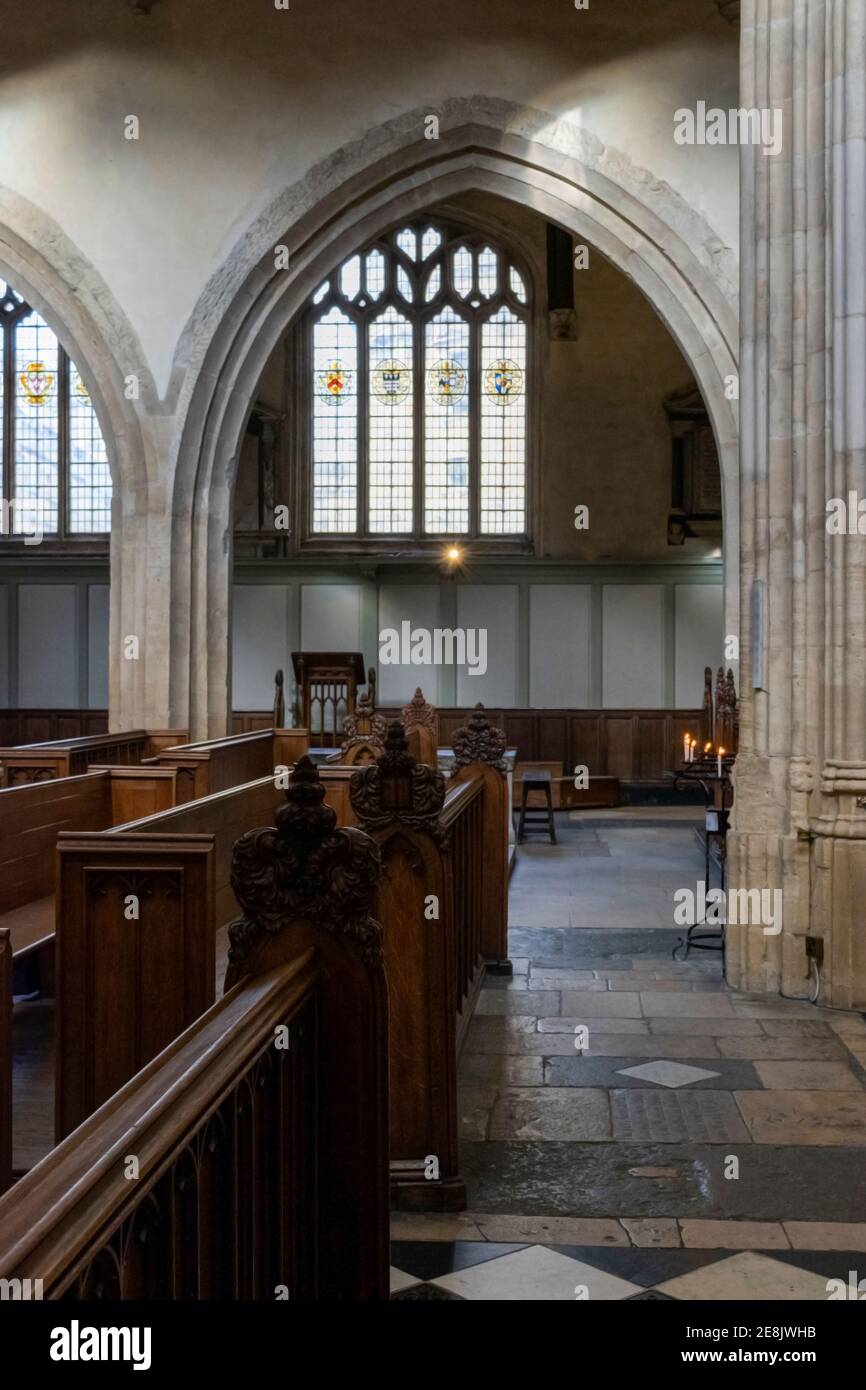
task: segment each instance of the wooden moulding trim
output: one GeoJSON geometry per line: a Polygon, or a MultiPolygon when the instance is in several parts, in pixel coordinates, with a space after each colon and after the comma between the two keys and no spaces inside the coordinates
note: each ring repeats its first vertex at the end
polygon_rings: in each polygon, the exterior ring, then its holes
{"type": "Polygon", "coordinates": [[[484,779],[476,772],[457,785],[449,786],[440,816],[440,824],[445,828],[450,827],[464,811],[467,805],[484,791],[484,779]]]}
{"type": "MultiPolygon", "coordinates": [[[[104,833],[113,835],[129,833],[130,829],[145,831],[152,826],[156,831],[163,822],[167,822],[172,818],[180,817],[191,812],[192,808],[201,809],[242,795],[254,787],[262,787],[269,783],[273,785],[275,796],[275,809],[279,802],[281,795],[275,784],[274,774],[269,775],[192,800],[125,824],[112,827],[104,833]]],[[[165,833],[175,834],[167,823],[165,833]]]]}
{"type": "Polygon", "coordinates": [[[146,741],[148,737],[147,731],[142,729],[137,730],[91,735],[83,735],[68,739],[60,739],[35,743],[23,744],[0,750],[4,754],[13,751],[21,752],[31,750],[36,751],[40,750],[75,751],[108,745],[112,746],[125,743],[132,743],[139,740],[146,741]]]}
{"type": "Polygon", "coordinates": [[[0,1202],[0,1277],[41,1278],[48,1298],[58,1295],[150,1191],[187,1143],[225,1099],[273,1036],[276,1025],[289,1022],[315,992],[319,975],[314,949],[307,950],[290,963],[257,977],[243,979],[39,1163],[0,1202]],[[124,1159],[132,1147],[140,1160],[141,1179],[132,1185],[124,1176],[124,1159]]]}
{"type": "Polygon", "coordinates": [[[180,744],[173,748],[166,748],[161,750],[159,756],[163,756],[177,752],[186,755],[192,753],[206,753],[212,750],[216,751],[228,745],[236,746],[263,741],[273,738],[275,731],[272,727],[240,734],[227,735],[219,739],[210,740],[189,744],[180,744]]]}

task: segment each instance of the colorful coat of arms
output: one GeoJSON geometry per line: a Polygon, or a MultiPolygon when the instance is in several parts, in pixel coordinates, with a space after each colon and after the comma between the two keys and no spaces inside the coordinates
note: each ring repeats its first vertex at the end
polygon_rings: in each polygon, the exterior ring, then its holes
{"type": "Polygon", "coordinates": [[[333,405],[339,405],[346,396],[351,394],[351,385],[353,373],[345,368],[340,360],[334,360],[323,370],[317,372],[317,390],[319,395],[333,405]]]}
{"type": "Polygon", "coordinates": [[[411,389],[411,373],[406,364],[396,359],[388,359],[378,364],[372,375],[373,390],[377,398],[388,404],[395,405],[405,398],[411,389]]]}
{"type": "Polygon", "coordinates": [[[53,390],[54,382],[54,374],[48,370],[42,362],[34,361],[27,364],[19,379],[25,396],[30,406],[39,406],[43,405],[53,390]]]}
{"type": "Polygon", "coordinates": [[[509,359],[501,359],[492,363],[485,372],[485,391],[489,398],[503,405],[508,405],[523,392],[523,374],[517,363],[509,359]]]}
{"type": "Polygon", "coordinates": [[[434,364],[428,371],[428,391],[438,405],[445,406],[452,405],[464,395],[466,390],[466,371],[459,363],[452,359],[442,359],[434,364]]]}

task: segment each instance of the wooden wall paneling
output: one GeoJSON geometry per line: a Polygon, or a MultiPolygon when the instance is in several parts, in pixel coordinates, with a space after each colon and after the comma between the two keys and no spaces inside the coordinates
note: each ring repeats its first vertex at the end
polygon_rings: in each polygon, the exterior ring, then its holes
{"type": "Polygon", "coordinates": [[[13,959],[11,937],[9,928],[0,928],[0,1194],[7,1190],[12,1181],[12,1099],[14,1044],[13,1001],[13,959]]]}
{"type": "Polygon", "coordinates": [[[158,836],[123,834],[112,836],[62,833],[58,839],[58,887],[56,925],[57,998],[56,1130],[58,1143],[212,1004],[215,992],[214,883],[214,840],[212,835],[158,836]]]}
{"type": "Polygon", "coordinates": [[[618,777],[622,780],[629,780],[635,767],[635,752],[636,716],[630,712],[626,714],[607,716],[603,720],[606,774],[618,777]]]}
{"type": "Polygon", "coordinates": [[[636,724],[637,778],[642,781],[658,781],[662,779],[666,768],[672,765],[666,761],[666,752],[669,742],[667,735],[668,729],[668,719],[665,714],[653,715],[637,714],[635,718],[636,724]]]}
{"type": "Polygon", "coordinates": [[[588,716],[572,715],[569,720],[570,730],[568,755],[563,769],[564,773],[573,774],[575,766],[584,765],[588,768],[590,779],[593,775],[602,776],[607,774],[606,759],[601,734],[601,721],[598,714],[588,716]]]}
{"type": "Polygon", "coordinates": [[[536,722],[537,730],[537,738],[535,758],[544,761],[554,761],[565,765],[568,757],[568,717],[566,713],[551,714],[545,711],[540,711],[536,722]]]}

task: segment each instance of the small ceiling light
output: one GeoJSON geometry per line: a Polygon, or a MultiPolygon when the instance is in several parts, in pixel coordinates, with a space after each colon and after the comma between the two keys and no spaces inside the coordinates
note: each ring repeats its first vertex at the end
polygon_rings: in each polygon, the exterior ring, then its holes
{"type": "Polygon", "coordinates": [[[450,562],[455,563],[461,559],[462,554],[460,548],[456,546],[450,546],[447,551],[447,557],[450,562]]]}

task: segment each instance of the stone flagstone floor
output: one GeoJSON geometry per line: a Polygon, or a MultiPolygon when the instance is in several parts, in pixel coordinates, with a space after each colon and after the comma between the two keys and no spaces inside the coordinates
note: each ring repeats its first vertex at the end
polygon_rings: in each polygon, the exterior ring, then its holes
{"type": "Polygon", "coordinates": [[[695,953],[683,964],[670,958],[681,931],[673,927],[673,892],[702,878],[703,862],[687,815],[651,811],[558,817],[559,844],[523,844],[512,880],[510,946],[515,976],[486,982],[460,1068],[461,1165],[469,1190],[469,1210],[457,1216],[394,1215],[395,1298],[575,1299],[584,1288],[590,1298],[827,1299],[829,1281],[866,1267],[866,1020],[801,1002],[737,994],[725,986],[718,953],[695,953]],[[575,1050],[575,1028],[588,1029],[587,1046],[575,1050]]]}

